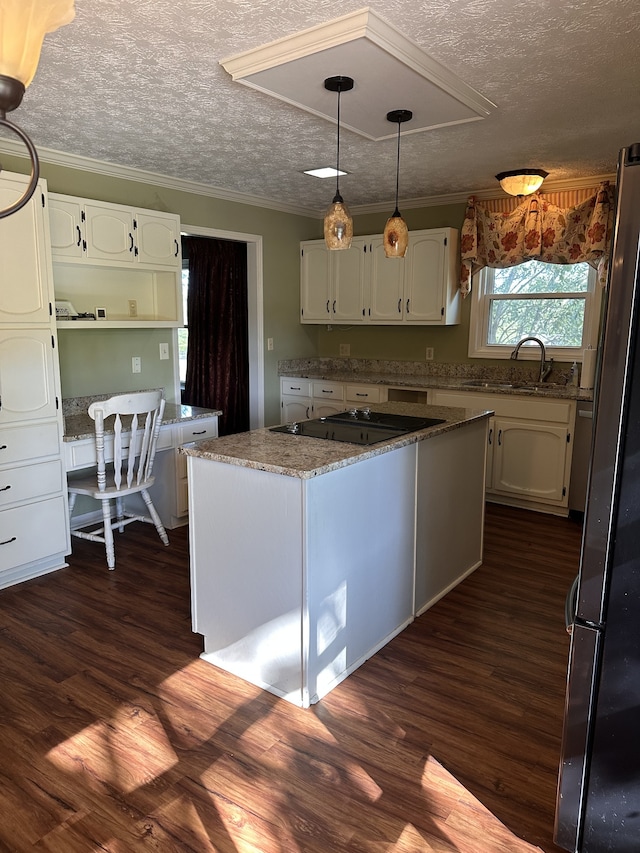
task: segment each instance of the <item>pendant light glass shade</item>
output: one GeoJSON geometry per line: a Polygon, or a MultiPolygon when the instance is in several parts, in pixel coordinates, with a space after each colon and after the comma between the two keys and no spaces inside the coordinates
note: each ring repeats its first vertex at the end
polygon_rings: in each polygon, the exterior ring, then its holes
{"type": "Polygon", "coordinates": [[[6,118],[6,114],[20,106],[26,89],[35,75],[45,34],[71,22],[75,15],[74,0],[0,0],[0,127],[4,127],[19,137],[26,146],[32,166],[29,183],[23,195],[14,203],[0,212],[0,219],[15,213],[27,204],[35,191],[39,177],[39,163],[36,150],[31,140],[22,129],[6,118]]]}
{"type": "Polygon", "coordinates": [[[343,91],[350,91],[355,83],[351,77],[337,76],[325,79],[324,83],[326,90],[338,92],[337,121],[337,132],[336,179],[336,192],[332,202],[327,211],[324,218],[324,237],[327,248],[331,250],[348,249],[351,245],[353,234],[353,222],[349,210],[340,193],[339,186],[340,124],[340,96],[343,91]]]}
{"type": "Polygon", "coordinates": [[[408,110],[396,110],[387,113],[387,120],[398,124],[396,171],[396,190],[395,207],[393,215],[387,220],[383,235],[383,245],[386,258],[404,258],[408,245],[409,233],[408,228],[398,209],[399,173],[400,151],[400,125],[412,118],[412,112],[408,110]]]}
{"type": "Polygon", "coordinates": [[[495,176],[504,191],[509,194],[514,196],[531,194],[538,190],[544,180],[549,175],[546,171],[539,169],[519,169],[500,173],[495,176]]]}

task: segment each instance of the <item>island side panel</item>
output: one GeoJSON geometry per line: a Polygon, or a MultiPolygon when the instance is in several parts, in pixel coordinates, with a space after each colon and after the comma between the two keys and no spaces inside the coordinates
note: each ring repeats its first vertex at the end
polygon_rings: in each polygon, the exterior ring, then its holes
{"type": "Polygon", "coordinates": [[[190,456],[188,460],[192,602],[193,629],[204,636],[204,659],[298,705],[303,705],[302,588],[302,483],[300,479],[190,456]]]}
{"type": "Polygon", "coordinates": [[[418,447],[418,471],[415,611],[418,616],[431,606],[482,563],[488,420],[478,420],[420,443],[418,447]]]}
{"type": "Polygon", "coordinates": [[[417,447],[415,443],[307,481],[305,502],[307,586],[309,622],[308,682],[310,703],[317,701],[413,620],[415,534],[415,496],[417,447]]]}

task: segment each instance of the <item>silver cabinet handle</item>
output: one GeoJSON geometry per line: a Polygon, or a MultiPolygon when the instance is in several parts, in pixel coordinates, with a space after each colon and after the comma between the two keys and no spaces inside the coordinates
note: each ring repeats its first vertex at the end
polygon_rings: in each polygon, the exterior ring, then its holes
{"type": "Polygon", "coordinates": [[[192,431],[192,435],[201,435],[206,434],[207,430],[205,428],[204,430],[198,431],[192,431]]]}
{"type": "Polygon", "coordinates": [[[322,389],[322,393],[325,394],[333,394],[334,392],[335,391],[326,389],[322,389]]]}

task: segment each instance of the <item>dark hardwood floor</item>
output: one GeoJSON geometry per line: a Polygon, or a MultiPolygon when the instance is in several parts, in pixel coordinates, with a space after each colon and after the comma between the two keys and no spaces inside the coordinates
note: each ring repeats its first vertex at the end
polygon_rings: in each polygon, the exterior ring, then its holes
{"type": "MultiPolygon", "coordinates": [[[[575,521],[488,505],[484,565],[310,710],[298,709],[199,660],[202,640],[190,630],[187,529],[170,531],[170,547],[164,548],[151,527],[135,524],[116,540],[116,572],[108,572],[100,544],[75,541],[69,568],[0,592],[0,851],[71,853],[151,851],[238,853],[520,853],[555,853],[552,829],[568,640],[564,627],[564,595],[578,567],[580,527],[575,521]]],[[[462,517],[459,529],[442,535],[465,535],[462,517]]]]}

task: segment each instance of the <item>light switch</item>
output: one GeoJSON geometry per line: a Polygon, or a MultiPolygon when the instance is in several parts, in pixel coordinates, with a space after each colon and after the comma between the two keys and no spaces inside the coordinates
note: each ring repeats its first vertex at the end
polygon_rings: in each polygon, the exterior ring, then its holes
{"type": "Polygon", "coordinates": [[[168,343],[160,343],[159,346],[160,360],[169,360],[169,347],[168,343]]]}
{"type": "Polygon", "coordinates": [[[132,357],[132,373],[140,373],[141,371],[141,357],[132,357]]]}

